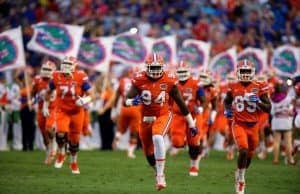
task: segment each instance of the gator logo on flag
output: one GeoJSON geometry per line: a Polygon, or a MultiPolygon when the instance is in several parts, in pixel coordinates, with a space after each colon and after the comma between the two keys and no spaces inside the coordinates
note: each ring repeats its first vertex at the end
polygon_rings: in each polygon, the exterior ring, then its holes
{"type": "Polygon", "coordinates": [[[162,56],[165,62],[170,62],[171,60],[172,50],[170,46],[164,41],[160,41],[162,42],[158,42],[153,44],[153,49],[152,47],[153,52],[158,53],[162,56]]]}
{"type": "Polygon", "coordinates": [[[0,37],[0,67],[1,67],[13,64],[15,63],[17,58],[18,58],[18,51],[16,46],[13,41],[8,38],[9,37],[4,36],[2,37],[0,37]]]}
{"type": "Polygon", "coordinates": [[[113,45],[112,53],[116,56],[120,58],[125,60],[134,62],[138,63],[142,63],[144,61],[147,52],[142,40],[140,36],[136,35],[124,35],[117,37],[114,42],[113,45]]]}
{"type": "Polygon", "coordinates": [[[245,60],[243,59],[251,60],[254,65],[256,70],[256,74],[263,71],[263,63],[255,53],[251,52],[247,52],[238,57],[238,60],[245,60]]]}
{"type": "Polygon", "coordinates": [[[220,75],[220,76],[222,80],[226,79],[228,73],[234,71],[234,61],[230,55],[225,55],[221,57],[210,67],[210,68],[215,75],[220,75]]]}
{"type": "Polygon", "coordinates": [[[106,51],[104,47],[98,39],[94,40],[86,40],[81,42],[81,44],[78,56],[78,60],[88,66],[94,66],[99,64],[102,63],[105,58],[106,54],[106,51]]]}
{"type": "Polygon", "coordinates": [[[53,52],[65,53],[69,51],[69,50],[73,48],[73,40],[68,31],[66,28],[57,24],[45,24],[37,26],[38,31],[36,39],[37,44],[44,48],[53,52]]]}
{"type": "Polygon", "coordinates": [[[198,48],[199,47],[195,44],[190,44],[180,50],[178,56],[181,62],[182,61],[186,61],[189,65],[190,63],[190,67],[193,68],[202,66],[204,62],[204,52],[198,48]]]}
{"type": "Polygon", "coordinates": [[[280,52],[278,56],[274,58],[274,66],[280,70],[281,71],[287,73],[292,74],[296,73],[297,69],[297,62],[296,57],[292,51],[288,49],[286,49],[281,52],[280,52]]]}

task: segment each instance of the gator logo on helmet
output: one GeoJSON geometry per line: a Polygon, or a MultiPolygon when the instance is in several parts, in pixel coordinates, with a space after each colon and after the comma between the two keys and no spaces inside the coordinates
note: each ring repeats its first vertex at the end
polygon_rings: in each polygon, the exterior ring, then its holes
{"type": "Polygon", "coordinates": [[[296,73],[297,69],[297,62],[296,57],[293,51],[289,50],[290,49],[286,49],[281,52],[280,52],[278,56],[274,57],[274,63],[273,63],[275,67],[281,71],[289,74],[293,74],[296,73]]]}
{"type": "Polygon", "coordinates": [[[226,55],[221,56],[210,68],[214,75],[220,75],[220,78],[223,80],[225,80],[227,76],[228,73],[234,71],[234,61],[231,56],[226,54],[226,55]]]}
{"type": "Polygon", "coordinates": [[[38,26],[37,27],[38,31],[36,39],[37,44],[46,49],[47,50],[54,52],[65,53],[72,49],[73,45],[73,40],[68,31],[66,28],[58,24],[43,24],[38,26]]]}
{"type": "Polygon", "coordinates": [[[196,44],[190,43],[192,44],[189,44],[185,47],[180,50],[178,56],[180,61],[185,61],[189,64],[191,68],[199,67],[203,65],[204,61],[204,52],[200,49],[199,48],[196,44]]]}
{"type": "Polygon", "coordinates": [[[159,53],[163,58],[166,63],[167,63],[171,62],[172,50],[168,43],[164,41],[159,41],[161,42],[156,42],[153,46],[152,51],[156,53],[159,53]]]}
{"type": "Polygon", "coordinates": [[[94,66],[100,64],[105,59],[106,53],[105,47],[101,44],[100,40],[96,39],[94,40],[85,40],[81,42],[80,48],[78,56],[78,60],[82,63],[88,66],[94,66]]]}
{"type": "Polygon", "coordinates": [[[18,51],[16,46],[13,41],[6,36],[2,36],[4,37],[0,37],[0,67],[7,66],[15,63],[15,62],[18,57],[18,51]]]}
{"type": "Polygon", "coordinates": [[[258,74],[256,73],[261,73],[263,70],[263,63],[255,53],[251,52],[247,52],[238,57],[238,61],[246,59],[252,61],[252,62],[255,67],[255,73],[258,74]]]}
{"type": "Polygon", "coordinates": [[[142,40],[139,35],[123,35],[118,37],[117,37],[113,44],[113,48],[112,51],[113,55],[125,60],[130,61],[137,63],[142,63],[144,60],[146,56],[147,52],[142,40]]]}

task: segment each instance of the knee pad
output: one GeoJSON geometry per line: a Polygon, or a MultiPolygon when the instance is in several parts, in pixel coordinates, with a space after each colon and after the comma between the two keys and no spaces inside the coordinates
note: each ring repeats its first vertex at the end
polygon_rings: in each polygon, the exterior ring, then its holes
{"type": "Polygon", "coordinates": [[[69,150],[71,153],[75,153],[79,151],[79,143],[73,144],[69,143],[69,150]]]}
{"type": "Polygon", "coordinates": [[[197,158],[200,153],[200,146],[189,146],[189,154],[192,159],[197,159],[197,158]]]}
{"type": "Polygon", "coordinates": [[[155,167],[156,161],[154,155],[154,154],[150,155],[147,155],[146,157],[148,162],[150,166],[155,167]]]}
{"type": "Polygon", "coordinates": [[[58,145],[62,145],[68,142],[67,133],[63,133],[63,135],[60,133],[61,134],[57,133],[56,134],[56,141],[58,145]]]}

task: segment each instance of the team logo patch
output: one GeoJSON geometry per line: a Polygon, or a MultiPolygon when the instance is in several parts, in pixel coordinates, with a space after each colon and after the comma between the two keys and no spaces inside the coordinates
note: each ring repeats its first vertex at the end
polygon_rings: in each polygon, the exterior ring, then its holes
{"type": "Polygon", "coordinates": [[[105,59],[106,53],[106,51],[104,47],[99,40],[100,39],[97,39],[93,40],[86,40],[81,42],[81,44],[78,56],[78,60],[84,64],[88,66],[94,66],[101,63],[105,59]]]}
{"type": "Polygon", "coordinates": [[[253,88],[251,92],[253,93],[257,93],[258,91],[258,89],[257,88],[253,88]]]}
{"type": "Polygon", "coordinates": [[[140,63],[144,62],[145,57],[147,52],[142,40],[140,36],[136,35],[124,35],[117,37],[114,42],[113,45],[112,53],[116,56],[128,61],[137,62],[135,63],[140,63]]]}
{"type": "Polygon", "coordinates": [[[36,40],[37,44],[44,48],[53,52],[66,53],[73,47],[73,40],[68,31],[66,28],[58,24],[45,24],[37,27],[38,31],[36,40]]]}
{"type": "Polygon", "coordinates": [[[17,48],[12,40],[9,39],[9,37],[4,36],[0,38],[0,67],[9,65],[14,64],[14,63],[18,57],[18,52],[17,48]]]}
{"type": "Polygon", "coordinates": [[[274,66],[280,70],[281,71],[286,73],[293,74],[297,72],[297,60],[295,55],[291,50],[287,49],[280,52],[279,56],[275,57],[274,60],[274,66]]]}
{"type": "Polygon", "coordinates": [[[160,84],[160,89],[165,90],[167,89],[167,85],[165,84],[160,84]]]}
{"type": "Polygon", "coordinates": [[[152,49],[153,51],[154,52],[160,54],[163,58],[165,62],[171,62],[171,57],[172,51],[169,45],[164,41],[160,41],[162,42],[158,42],[154,44],[152,49]]]}
{"type": "Polygon", "coordinates": [[[228,73],[234,71],[234,61],[230,55],[225,55],[221,57],[211,66],[210,70],[211,69],[214,75],[220,75],[221,79],[224,80],[226,79],[228,73]]]}
{"type": "Polygon", "coordinates": [[[73,86],[76,86],[77,84],[77,82],[71,82],[72,87],[73,86]]]}
{"type": "Polygon", "coordinates": [[[203,65],[204,61],[204,53],[201,49],[200,50],[196,44],[190,43],[192,44],[190,44],[183,48],[179,51],[178,56],[179,60],[185,61],[193,68],[195,68],[203,65]]]}

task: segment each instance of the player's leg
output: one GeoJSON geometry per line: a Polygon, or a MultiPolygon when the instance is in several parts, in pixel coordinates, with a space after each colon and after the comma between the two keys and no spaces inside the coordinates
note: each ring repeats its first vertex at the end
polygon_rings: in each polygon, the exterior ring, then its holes
{"type": "Polygon", "coordinates": [[[241,194],[245,193],[244,192],[245,184],[245,174],[247,165],[248,145],[247,135],[245,130],[245,126],[242,125],[237,123],[233,123],[233,135],[239,151],[239,155],[237,161],[237,168],[235,172],[235,177],[236,181],[235,185],[236,193],[241,194]]]}
{"type": "Polygon", "coordinates": [[[117,131],[114,138],[112,147],[114,148],[112,149],[116,149],[121,137],[126,131],[129,125],[129,119],[128,115],[130,114],[128,111],[129,107],[122,107],[120,113],[120,114],[117,121],[117,131]]]}
{"type": "Polygon", "coordinates": [[[50,109],[50,115],[47,119],[46,117],[46,122],[45,126],[46,128],[46,132],[48,136],[49,140],[48,149],[48,157],[47,164],[50,164],[54,158],[56,154],[57,145],[55,135],[55,118],[56,114],[55,109],[50,109]]]}
{"type": "Polygon", "coordinates": [[[57,110],[56,115],[56,124],[57,128],[56,135],[56,142],[58,147],[57,152],[57,158],[54,165],[55,168],[61,168],[64,162],[66,155],[66,145],[68,141],[68,137],[70,121],[70,117],[67,113],[60,111],[62,110],[57,110]]]}
{"type": "Polygon", "coordinates": [[[172,118],[172,114],[170,112],[157,118],[153,124],[152,129],[152,138],[154,146],[154,152],[156,163],[156,182],[157,180],[156,186],[157,190],[160,190],[166,187],[166,184],[164,172],[165,166],[165,157],[166,153],[165,146],[164,138],[163,136],[168,132],[172,118]]]}
{"type": "Polygon", "coordinates": [[[38,112],[37,115],[37,124],[41,133],[43,138],[43,142],[46,148],[46,157],[44,161],[45,164],[50,164],[48,163],[49,157],[49,142],[50,142],[48,134],[46,128],[46,119],[41,112],[38,112]]]}
{"type": "MultiPolygon", "coordinates": [[[[135,150],[137,146],[138,140],[138,132],[140,128],[141,124],[141,114],[139,109],[135,110],[132,110],[131,113],[132,114],[130,118],[129,124],[130,134],[129,140],[129,144],[127,152],[127,156],[130,158],[134,158],[136,157],[134,153],[135,150]]],[[[135,106],[134,108],[136,108],[135,106]]]]}
{"type": "Polygon", "coordinates": [[[84,112],[82,108],[81,111],[71,116],[70,128],[69,137],[68,135],[69,142],[70,160],[70,167],[73,174],[80,174],[80,171],[78,165],[77,157],[79,149],[80,135],[82,131],[84,120],[84,112]]]}
{"type": "Polygon", "coordinates": [[[171,144],[172,146],[170,152],[171,156],[178,154],[178,149],[184,147],[185,145],[185,140],[186,134],[185,129],[186,125],[186,121],[184,117],[176,114],[173,114],[173,118],[170,125],[170,130],[171,144]]]}
{"type": "Polygon", "coordinates": [[[152,138],[152,132],[151,130],[152,126],[153,125],[148,123],[142,122],[141,127],[139,133],[140,138],[144,154],[145,154],[148,163],[154,170],[156,174],[155,162],[154,149],[152,138]]]}
{"type": "Polygon", "coordinates": [[[189,148],[190,164],[189,175],[192,176],[198,176],[199,165],[200,163],[201,158],[200,153],[201,153],[200,138],[200,134],[199,134],[194,137],[190,137],[188,133],[189,133],[188,128],[187,129],[187,139],[189,148]]]}
{"type": "Polygon", "coordinates": [[[251,161],[253,157],[255,154],[256,149],[259,143],[259,125],[256,125],[252,127],[248,127],[246,130],[248,139],[248,151],[247,160],[247,164],[246,168],[248,169],[251,163],[251,161]]]}

